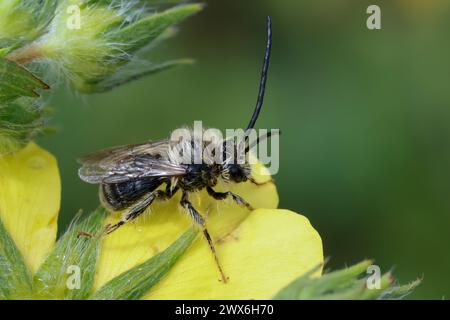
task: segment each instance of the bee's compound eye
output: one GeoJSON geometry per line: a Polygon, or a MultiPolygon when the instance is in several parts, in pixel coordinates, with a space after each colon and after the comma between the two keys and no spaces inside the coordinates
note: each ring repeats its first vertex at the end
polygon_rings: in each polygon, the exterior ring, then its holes
{"type": "Polygon", "coordinates": [[[230,171],[230,175],[234,176],[239,174],[240,171],[238,167],[236,166],[231,166],[229,170],[230,171]]]}
{"type": "Polygon", "coordinates": [[[243,181],[244,177],[244,175],[243,171],[240,167],[236,165],[232,165],[229,169],[230,176],[233,181],[239,182],[243,181]]]}

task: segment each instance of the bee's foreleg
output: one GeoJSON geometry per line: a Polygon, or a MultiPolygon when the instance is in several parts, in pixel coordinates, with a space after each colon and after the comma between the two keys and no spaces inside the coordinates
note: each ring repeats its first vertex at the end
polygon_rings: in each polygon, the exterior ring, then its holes
{"type": "Polygon", "coordinates": [[[207,187],[207,191],[210,196],[217,200],[223,200],[229,197],[230,197],[238,204],[247,207],[250,211],[251,209],[252,212],[253,208],[248,202],[238,195],[231,192],[230,191],[226,192],[218,192],[214,191],[211,187],[207,187]]]}
{"type": "Polygon", "coordinates": [[[77,238],[87,238],[91,239],[95,237],[95,235],[94,234],[82,231],[78,231],[77,236],[77,238]]]}
{"type": "Polygon", "coordinates": [[[156,199],[161,199],[168,198],[172,196],[172,194],[161,190],[156,191],[152,192],[145,195],[135,204],[124,212],[120,221],[114,224],[110,224],[105,227],[105,234],[109,234],[116,230],[121,226],[128,222],[132,221],[141,215],[152,203],[156,199]]]}
{"type": "Polygon", "coordinates": [[[228,280],[228,279],[225,275],[220,263],[211,237],[206,227],[206,224],[204,219],[198,211],[193,207],[192,203],[188,200],[187,193],[184,192],[180,202],[181,206],[187,210],[194,222],[200,226],[207,241],[211,251],[212,252],[217,266],[222,278],[222,280],[225,284],[228,280]]]}
{"type": "Polygon", "coordinates": [[[270,183],[274,183],[274,180],[272,179],[269,180],[264,182],[258,182],[253,178],[249,178],[249,181],[254,184],[258,186],[262,186],[270,183]]]}

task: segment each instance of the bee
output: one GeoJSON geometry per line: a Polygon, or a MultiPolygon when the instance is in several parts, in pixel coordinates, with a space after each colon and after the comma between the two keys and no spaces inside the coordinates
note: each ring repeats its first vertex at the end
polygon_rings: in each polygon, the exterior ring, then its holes
{"type": "MultiPolygon", "coordinates": [[[[227,140],[218,138],[205,141],[197,134],[193,133],[191,137],[175,143],[168,139],[146,142],[139,144],[121,146],[103,150],[84,157],[79,160],[82,166],[79,170],[79,176],[83,181],[93,184],[99,184],[100,202],[111,212],[123,211],[120,221],[114,224],[106,225],[104,233],[109,234],[143,214],[153,202],[172,198],[177,192],[181,192],[180,205],[190,216],[195,224],[200,227],[209,245],[223,282],[228,282],[219,260],[211,237],[206,227],[205,218],[198,212],[189,199],[189,195],[194,192],[205,189],[210,196],[217,200],[231,199],[239,205],[251,210],[252,206],[240,196],[230,191],[224,192],[217,192],[214,188],[220,180],[230,183],[240,183],[248,181],[257,185],[261,185],[252,176],[251,167],[247,157],[243,163],[235,160],[238,152],[229,152],[227,140]],[[206,156],[201,152],[201,162],[185,163],[180,156],[180,150],[188,151],[198,156],[207,143],[214,150],[218,150],[222,156],[219,162],[212,155],[206,156]]],[[[271,50],[272,38],[271,18],[267,16],[267,39],[257,101],[254,111],[245,132],[245,155],[262,140],[271,137],[272,130],[262,136],[258,137],[251,145],[249,141],[249,133],[254,127],[261,110],[263,103],[271,50]]],[[[238,148],[233,145],[233,151],[238,148]]]]}

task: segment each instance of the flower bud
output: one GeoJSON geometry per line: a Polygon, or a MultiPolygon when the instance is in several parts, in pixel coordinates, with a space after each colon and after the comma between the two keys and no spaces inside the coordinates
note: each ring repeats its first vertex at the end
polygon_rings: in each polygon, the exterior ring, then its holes
{"type": "Polygon", "coordinates": [[[185,61],[153,65],[146,69],[139,72],[126,72],[120,75],[121,67],[134,60],[137,51],[158,40],[165,37],[170,32],[172,27],[190,15],[200,11],[203,5],[195,4],[180,5],[161,12],[150,12],[141,5],[140,1],[96,0],[85,1],[77,0],[66,0],[61,3],[56,10],[55,16],[49,25],[47,33],[28,46],[15,51],[8,58],[22,64],[38,60],[48,61],[52,67],[56,67],[57,74],[63,74],[77,90],[87,93],[105,91],[115,86],[144,75],[185,61]]]}

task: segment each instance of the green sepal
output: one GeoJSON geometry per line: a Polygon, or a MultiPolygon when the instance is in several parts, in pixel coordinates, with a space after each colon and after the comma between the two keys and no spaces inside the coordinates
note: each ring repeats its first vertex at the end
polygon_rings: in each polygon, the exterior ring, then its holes
{"type": "Polygon", "coordinates": [[[35,76],[29,71],[23,67],[11,61],[4,59],[0,59],[0,103],[11,101],[21,96],[34,97],[39,97],[38,91],[44,89],[49,89],[49,86],[44,82],[35,76]]]}
{"type": "Polygon", "coordinates": [[[145,262],[119,275],[108,282],[90,297],[90,299],[100,300],[107,299],[105,300],[118,299],[133,300],[141,298],[145,294],[169,272],[176,262],[190,246],[194,240],[198,232],[197,228],[192,227],[187,231],[165,250],[157,255],[151,258],[145,262]]]}
{"type": "Polygon", "coordinates": [[[33,281],[33,287],[36,298],[55,299],[85,299],[91,294],[96,268],[96,264],[99,254],[103,222],[107,212],[102,208],[100,208],[80,222],[77,217],[66,232],[58,241],[56,246],[43,263],[35,275],[33,281]],[[80,236],[81,232],[94,235],[92,237],[80,236]]]}
{"type": "Polygon", "coordinates": [[[31,281],[28,270],[25,264],[23,257],[0,219],[0,299],[21,299],[30,297],[31,289],[31,281]]]}
{"type": "Polygon", "coordinates": [[[193,59],[178,59],[180,60],[169,61],[158,64],[152,64],[139,69],[134,69],[132,66],[128,65],[122,69],[112,76],[97,83],[92,83],[89,87],[89,93],[98,93],[108,91],[125,84],[139,79],[149,75],[153,74],[175,67],[183,65],[189,65],[193,64],[193,59]]]}
{"type": "Polygon", "coordinates": [[[332,272],[327,273],[319,277],[313,276],[321,269],[321,265],[312,269],[291,283],[276,294],[273,299],[280,300],[358,300],[381,299],[395,299],[402,298],[411,292],[420,283],[419,279],[407,285],[402,286],[395,284],[394,279],[389,271],[380,277],[378,288],[369,288],[368,283],[370,275],[367,274],[368,267],[372,265],[373,261],[365,260],[353,266],[332,272]]]}
{"type": "Polygon", "coordinates": [[[116,43],[124,43],[122,49],[129,54],[134,53],[140,49],[150,44],[160,36],[164,31],[180,22],[189,16],[196,13],[202,9],[204,5],[198,4],[189,4],[187,5],[181,5],[171,8],[160,13],[156,13],[141,19],[125,27],[110,33],[106,38],[109,42],[116,43]]]}
{"type": "Polygon", "coordinates": [[[18,151],[30,141],[41,133],[46,128],[44,127],[46,120],[46,109],[41,107],[31,98],[22,97],[11,102],[0,104],[0,156],[18,151]]]}

